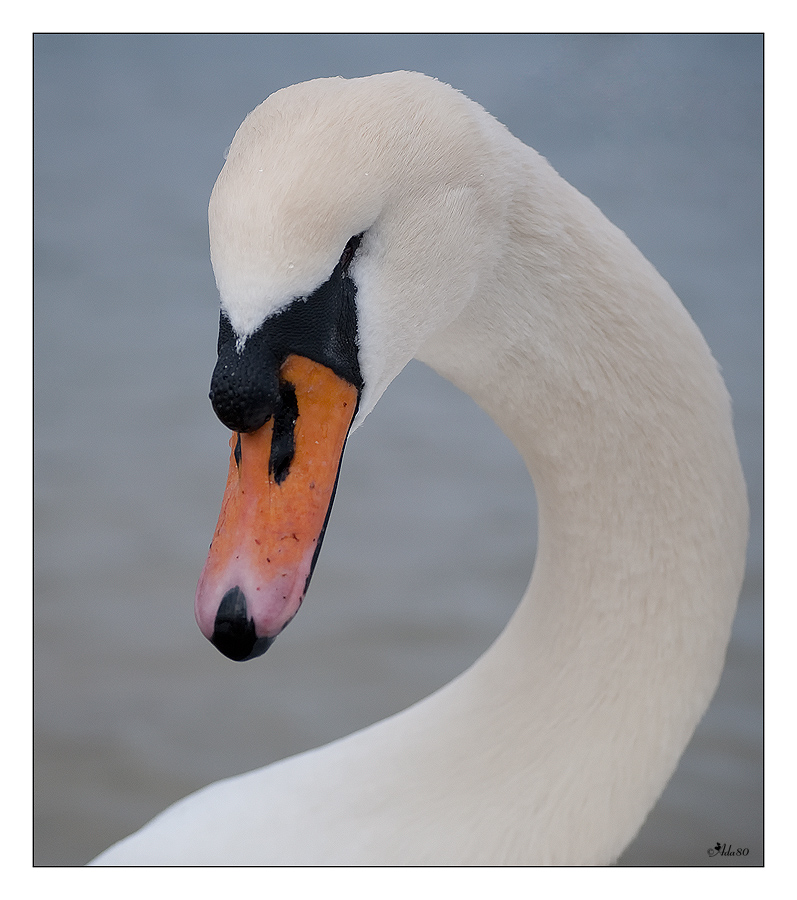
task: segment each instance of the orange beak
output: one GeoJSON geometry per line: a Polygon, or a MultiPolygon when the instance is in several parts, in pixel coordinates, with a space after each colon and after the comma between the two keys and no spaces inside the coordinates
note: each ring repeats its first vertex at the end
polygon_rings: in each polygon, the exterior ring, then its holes
{"type": "Polygon", "coordinates": [[[341,457],[358,402],[358,389],[325,367],[301,356],[291,355],[281,366],[279,376],[282,397],[289,398],[283,409],[252,434],[232,433],[229,472],[219,520],[197,589],[194,613],[201,630],[222,653],[237,661],[261,655],[295,615],[303,599],[319,551],[336,486],[341,457]]]}

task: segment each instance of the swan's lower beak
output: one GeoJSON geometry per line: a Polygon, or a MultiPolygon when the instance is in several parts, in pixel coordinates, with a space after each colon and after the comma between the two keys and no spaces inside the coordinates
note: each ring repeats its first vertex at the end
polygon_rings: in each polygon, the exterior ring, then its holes
{"type": "Polygon", "coordinates": [[[223,654],[237,661],[261,656],[296,613],[304,596],[318,554],[335,489],[342,454],[357,404],[357,389],[324,366],[296,355],[288,357],[279,372],[282,407],[261,428],[250,434],[232,433],[229,473],[218,524],[197,589],[195,611],[200,629],[223,654]]]}

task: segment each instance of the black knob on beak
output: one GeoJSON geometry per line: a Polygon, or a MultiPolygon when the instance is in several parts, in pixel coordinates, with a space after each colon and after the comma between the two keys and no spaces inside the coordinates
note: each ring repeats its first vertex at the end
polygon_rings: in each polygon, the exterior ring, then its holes
{"type": "Polygon", "coordinates": [[[222,423],[233,431],[247,433],[257,430],[273,415],[279,411],[281,403],[278,374],[279,368],[277,360],[264,341],[255,339],[247,341],[239,351],[235,337],[226,317],[222,317],[219,336],[218,359],[212,375],[209,395],[214,411],[222,423]]]}

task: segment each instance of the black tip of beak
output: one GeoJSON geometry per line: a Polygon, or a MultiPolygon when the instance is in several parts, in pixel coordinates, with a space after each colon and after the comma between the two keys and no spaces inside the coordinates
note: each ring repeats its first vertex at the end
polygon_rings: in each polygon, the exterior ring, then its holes
{"type": "Polygon", "coordinates": [[[211,642],[222,654],[235,661],[243,661],[255,658],[264,654],[274,641],[275,637],[257,637],[253,620],[248,617],[245,594],[237,585],[227,591],[223,598],[216,616],[211,642]]]}

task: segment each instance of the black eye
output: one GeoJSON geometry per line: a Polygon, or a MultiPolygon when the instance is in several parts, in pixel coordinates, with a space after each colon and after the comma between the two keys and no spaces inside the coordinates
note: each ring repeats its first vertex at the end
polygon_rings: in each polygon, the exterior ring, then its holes
{"type": "Polygon", "coordinates": [[[340,259],[339,264],[344,274],[347,273],[348,268],[361,242],[364,233],[360,233],[349,240],[344,249],[340,259]]]}

